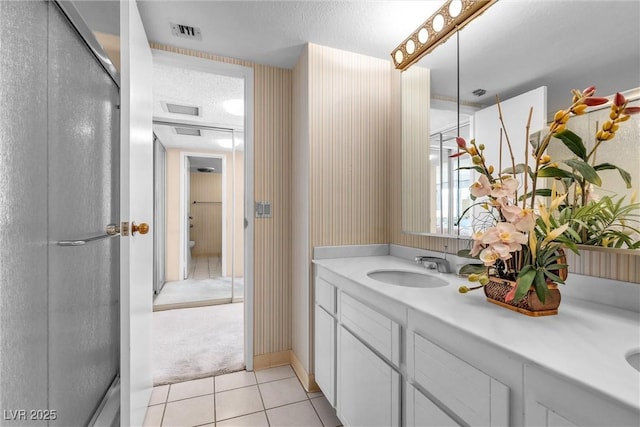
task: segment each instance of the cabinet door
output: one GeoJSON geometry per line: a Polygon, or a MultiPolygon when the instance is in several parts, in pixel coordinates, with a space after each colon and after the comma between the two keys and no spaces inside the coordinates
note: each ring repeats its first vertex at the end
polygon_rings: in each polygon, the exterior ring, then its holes
{"type": "Polygon", "coordinates": [[[533,426],[533,425],[545,427],[577,427],[577,424],[572,423],[562,416],[556,413],[552,410],[537,402],[535,402],[533,407],[530,406],[527,412],[527,425],[533,426]]]}
{"type": "Polygon", "coordinates": [[[323,392],[330,404],[335,407],[335,370],[336,350],[335,342],[336,322],[320,305],[315,305],[315,342],[314,346],[315,350],[315,380],[323,392]]]}
{"type": "Polygon", "coordinates": [[[415,382],[466,423],[473,425],[479,425],[495,427],[509,425],[509,389],[505,385],[430,341],[413,332],[412,355],[408,369],[415,382]]]}
{"type": "Polygon", "coordinates": [[[341,325],[338,329],[339,339],[338,344],[337,409],[339,417],[345,426],[400,426],[400,376],[395,370],[344,328],[341,325]]]}
{"type": "Polygon", "coordinates": [[[406,427],[459,427],[460,425],[411,384],[407,383],[405,396],[406,418],[406,427]]]}
{"type": "Polygon", "coordinates": [[[538,367],[525,364],[524,369],[525,388],[524,392],[525,404],[525,426],[538,427],[597,426],[640,426],[640,412],[637,407],[631,407],[611,399],[607,396],[588,387],[565,379],[556,374],[538,367]]]}

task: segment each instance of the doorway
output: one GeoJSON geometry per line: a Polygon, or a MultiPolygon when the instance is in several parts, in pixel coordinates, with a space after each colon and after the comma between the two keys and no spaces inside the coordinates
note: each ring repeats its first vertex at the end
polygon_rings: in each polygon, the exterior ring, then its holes
{"type": "Polygon", "coordinates": [[[245,213],[253,210],[253,169],[244,165],[252,165],[252,107],[253,71],[249,68],[160,51],[153,51],[154,69],[154,132],[165,153],[164,162],[156,166],[164,169],[165,191],[164,195],[165,223],[157,225],[164,231],[164,282],[154,299],[154,364],[172,352],[180,359],[165,363],[172,370],[186,359],[194,362],[182,372],[168,372],[160,379],[154,366],[154,384],[166,384],[245,368],[252,370],[253,303],[252,298],[253,218],[245,213]],[[222,345],[231,335],[234,341],[222,345]]]}
{"type": "MultiPolygon", "coordinates": [[[[208,153],[180,152],[181,200],[180,266],[178,280],[168,281],[154,299],[154,311],[244,302],[244,212],[243,208],[244,190],[244,156],[239,137],[235,131],[208,127],[201,125],[198,129],[214,140],[223,141],[222,145],[227,145],[226,139],[237,141],[234,148],[229,151],[220,150],[208,153]]],[[[157,120],[156,125],[157,132],[161,134],[168,132],[164,127],[171,125],[167,122],[157,120]]]]}

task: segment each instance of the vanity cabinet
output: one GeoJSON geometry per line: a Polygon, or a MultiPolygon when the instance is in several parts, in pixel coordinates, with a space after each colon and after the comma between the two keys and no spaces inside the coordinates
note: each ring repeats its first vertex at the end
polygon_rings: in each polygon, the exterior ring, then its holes
{"type": "Polygon", "coordinates": [[[637,324],[631,324],[629,315],[606,307],[592,313],[592,304],[584,305],[578,301],[566,308],[563,319],[546,319],[573,323],[575,327],[563,325],[565,332],[547,328],[543,319],[534,320],[492,307],[476,308],[478,301],[458,298],[454,286],[426,291],[399,290],[383,287],[363,278],[363,274],[375,270],[408,268],[404,262],[374,256],[352,260],[336,259],[317,260],[315,267],[315,378],[345,426],[508,426],[521,427],[615,426],[640,426],[640,406],[633,400],[638,398],[637,374],[630,365],[625,372],[617,363],[624,363],[624,351],[617,351],[620,360],[611,359],[613,352],[601,349],[608,359],[599,364],[597,356],[584,351],[596,349],[589,337],[604,339],[610,345],[631,347],[630,338],[637,330],[637,324]],[[545,337],[545,347],[527,337],[515,335],[529,327],[536,335],[545,337]],[[577,328],[577,333],[564,343],[565,335],[577,328]],[[606,331],[616,331],[613,337],[604,337],[606,331]],[[600,330],[591,332],[597,323],[600,330]],[[479,326],[469,324],[477,319],[479,326]],[[586,369],[594,364],[594,372],[586,369]]]}
{"type": "MultiPolygon", "coordinates": [[[[408,376],[416,387],[426,391],[439,404],[429,412],[435,414],[433,419],[421,419],[414,425],[438,425],[439,420],[448,413],[460,421],[460,425],[509,426],[509,388],[497,380],[415,332],[410,332],[407,348],[408,356],[408,376]]],[[[424,399],[431,400],[423,395],[418,400],[424,403],[424,399]]],[[[411,405],[407,402],[407,412],[411,412],[411,405]]],[[[430,414],[416,413],[424,418],[430,414]]]]}
{"type": "Polygon", "coordinates": [[[537,427],[608,426],[640,426],[640,414],[638,410],[613,401],[601,393],[584,386],[565,379],[559,375],[538,367],[525,364],[524,369],[525,391],[525,426],[537,427]]]}
{"type": "Polygon", "coordinates": [[[337,323],[335,318],[336,304],[336,288],[322,279],[316,278],[314,317],[315,323],[314,345],[315,369],[315,381],[322,390],[325,396],[331,405],[335,407],[336,403],[335,396],[336,362],[336,327],[337,323]]]}
{"type": "Polygon", "coordinates": [[[340,326],[338,330],[339,339],[338,352],[337,413],[340,419],[347,426],[399,426],[401,421],[400,415],[401,411],[401,381],[400,374],[344,327],[340,326]]]}
{"type": "Polygon", "coordinates": [[[315,279],[314,330],[315,380],[345,426],[400,426],[402,407],[402,378],[399,372],[401,347],[401,325],[387,316],[344,291],[330,276],[326,277],[316,274],[315,279]]]}

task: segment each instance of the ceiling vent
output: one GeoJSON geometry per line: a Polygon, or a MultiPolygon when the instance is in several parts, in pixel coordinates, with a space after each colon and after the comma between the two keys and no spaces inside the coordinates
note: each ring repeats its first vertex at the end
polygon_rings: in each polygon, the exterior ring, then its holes
{"type": "Polygon", "coordinates": [[[169,103],[164,103],[163,101],[162,105],[167,112],[171,113],[187,115],[196,116],[200,116],[200,108],[196,106],[183,105],[179,104],[169,103]]]}
{"type": "Polygon", "coordinates": [[[171,31],[174,36],[195,40],[202,41],[201,31],[199,28],[181,24],[177,24],[171,23],[171,31]]]}
{"type": "Polygon", "coordinates": [[[180,135],[197,136],[202,136],[201,134],[201,130],[196,128],[178,127],[173,128],[175,129],[176,134],[180,135]]]}
{"type": "Polygon", "coordinates": [[[480,89],[477,89],[472,92],[475,96],[480,97],[486,94],[487,92],[486,90],[482,89],[478,88],[480,89]]]}

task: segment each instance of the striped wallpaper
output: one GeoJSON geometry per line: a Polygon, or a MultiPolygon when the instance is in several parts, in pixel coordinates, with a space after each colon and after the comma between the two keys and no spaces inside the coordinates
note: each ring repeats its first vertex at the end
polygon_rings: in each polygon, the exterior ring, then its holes
{"type": "Polygon", "coordinates": [[[310,44],[308,48],[309,56],[309,117],[311,221],[311,246],[349,245],[387,242],[388,168],[388,149],[390,102],[390,86],[388,61],[378,59],[317,45],[310,44]]]}
{"type": "Polygon", "coordinates": [[[291,349],[291,283],[290,247],[291,123],[291,70],[282,69],[219,56],[213,54],[159,44],[151,42],[151,48],[210,60],[250,67],[254,69],[254,195],[256,200],[272,201],[273,217],[268,219],[256,219],[254,233],[254,356],[285,351],[291,349]]]}

